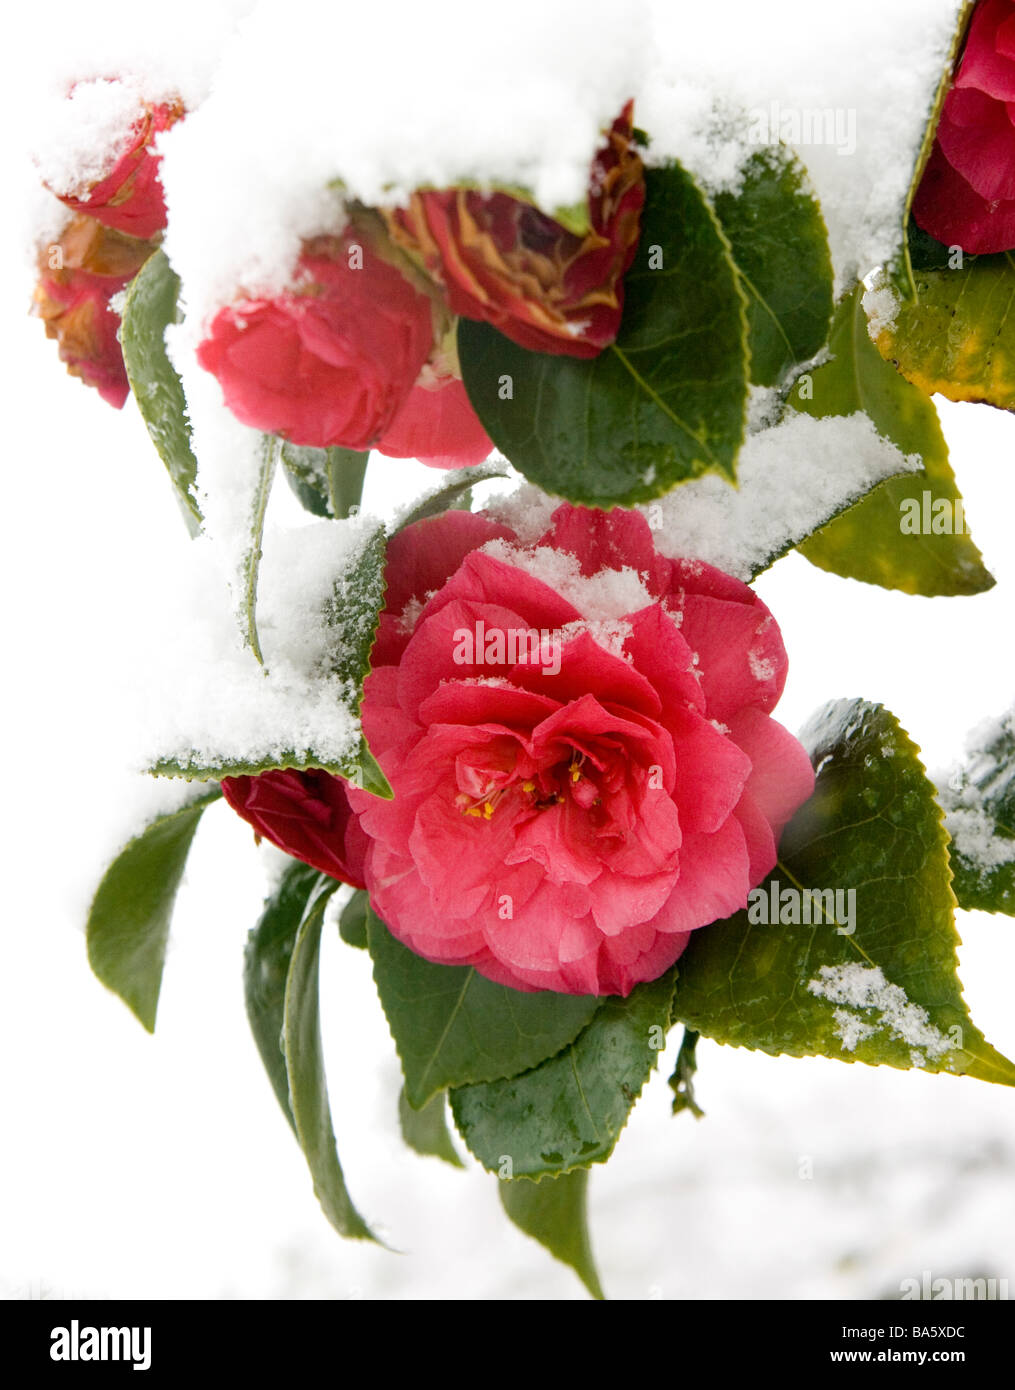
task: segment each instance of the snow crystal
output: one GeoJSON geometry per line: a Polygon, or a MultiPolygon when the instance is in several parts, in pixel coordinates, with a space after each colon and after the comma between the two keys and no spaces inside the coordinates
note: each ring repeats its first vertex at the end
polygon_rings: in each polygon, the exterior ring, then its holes
{"type": "Polygon", "coordinates": [[[774,661],[769,658],[760,657],[756,650],[752,648],[747,653],[749,666],[753,677],[756,681],[763,682],[770,680],[775,675],[776,665],[774,661]]]}
{"type": "Polygon", "coordinates": [[[877,278],[871,288],[867,289],[863,297],[863,305],[868,321],[867,325],[869,335],[874,342],[885,331],[894,332],[896,328],[896,317],[900,307],[900,301],[892,286],[885,280],[877,278]]]}
{"type": "Polygon", "coordinates": [[[834,1030],[836,1036],[840,1038],[843,1050],[851,1052],[855,1050],[858,1043],[873,1035],[877,1032],[877,1028],[866,1023],[857,1015],[844,1009],[835,1009],[833,1015],[836,1026],[834,1030]]]}
{"type": "Polygon", "coordinates": [[[633,630],[630,623],[615,620],[611,621],[601,620],[579,620],[566,625],[554,634],[562,643],[566,643],[584,634],[588,634],[601,647],[613,655],[631,661],[623,649],[633,630]]]}
{"type": "Polygon", "coordinates": [[[926,1009],[910,1002],[902,988],[888,981],[880,967],[852,963],[821,967],[818,978],[809,981],[807,988],[815,996],[846,1007],[835,1010],[836,1033],[845,1051],[853,1051],[859,1041],[887,1029],[891,1036],[908,1044],[912,1050],[911,1056],[920,1058],[914,1065],[925,1065],[927,1056],[936,1061],[954,1049],[954,1042],[931,1024],[926,1009]]]}
{"type": "Polygon", "coordinates": [[[838,511],[887,477],[921,467],[917,456],[904,457],[896,447],[879,436],[869,417],[860,414],[819,420],[803,414],[791,414],[776,427],[747,439],[738,462],[739,487],[735,488],[715,474],[682,485],[663,498],[639,508],[649,521],[658,551],[672,558],[696,557],[746,581],[773,556],[804,537],[838,511]]]}
{"type": "Polygon", "coordinates": [[[578,559],[570,553],[548,547],[520,548],[498,537],[482,546],[483,551],[497,559],[521,569],[559,593],[589,620],[614,620],[639,611],[655,602],[641,575],[630,566],[618,570],[605,569],[591,576],[583,576],[578,559]]]}
{"type": "Polygon", "coordinates": [[[979,870],[986,872],[1015,861],[1015,840],[997,835],[995,825],[989,814],[979,807],[956,807],[946,813],[945,826],[958,852],[979,870]]]}
{"type": "Polygon", "coordinates": [[[1015,775],[1010,763],[998,762],[988,749],[993,745],[1006,743],[1015,732],[1015,708],[1001,716],[981,722],[971,731],[966,741],[967,762],[934,778],[945,813],[945,825],[957,851],[983,874],[1015,860],[1015,839],[997,834],[996,824],[985,804],[987,796],[996,796],[1015,775]]]}

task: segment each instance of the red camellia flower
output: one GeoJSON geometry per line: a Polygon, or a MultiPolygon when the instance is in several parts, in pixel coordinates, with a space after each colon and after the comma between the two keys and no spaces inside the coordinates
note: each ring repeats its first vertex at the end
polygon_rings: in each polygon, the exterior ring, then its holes
{"type": "Polygon", "coordinates": [[[344,782],[323,771],[276,770],[254,777],[223,778],[221,785],[225,799],[263,837],[326,874],[358,888],[364,888],[363,867],[367,840],[350,808],[344,782]]]}
{"type": "Polygon", "coordinates": [[[43,320],[47,336],[55,339],[68,372],[98,390],[104,401],[121,409],[130,390],[117,333],[121,318],[110,308],[110,300],[127,285],[154,250],[154,245],[110,230],[89,217],[75,217],[56,242],[42,249],[39,260],[40,278],[34,291],[35,311],[43,320]]]}
{"type": "Polygon", "coordinates": [[[489,322],[522,347],[547,353],[594,357],[617,336],[623,307],[623,277],[635,255],[645,194],[643,167],[633,140],[632,103],[628,103],[608,133],[606,143],[593,160],[588,198],[589,231],[582,237],[529,204],[505,193],[487,194],[459,188],[414,193],[408,207],[385,214],[392,234],[445,288],[452,313],[489,322]]]}
{"type": "Polygon", "coordinates": [[[473,409],[461,380],[453,375],[416,383],[388,430],[376,446],[379,452],[389,457],[414,458],[432,467],[451,469],[478,464],[487,458],[494,447],[473,409]]]}
{"type": "MultiPolygon", "coordinates": [[[[785,682],[786,656],[777,625],[751,588],[705,564],[660,557],[642,515],[619,510],[604,513],[563,505],[535,546],[520,546],[511,530],[480,515],[452,511],[396,534],[388,551],[387,594],[362,708],[364,731],[395,792],[390,802],[349,787],[348,800],[368,841],[362,873],[374,908],[398,940],[429,961],[474,966],[483,976],[520,990],[625,995],[639,982],[658,977],[680,956],[693,930],[746,906],[748,892],[775,866],[778,833],[813,788],[813,772],[802,745],[769,716],[785,682]]],[[[302,858],[293,824],[275,823],[275,842],[302,858]]]]}
{"type": "Polygon", "coordinates": [[[158,169],[160,157],[152,148],[157,135],[171,126],[184,115],[183,106],[177,102],[143,107],[135,124],[126,135],[126,147],[115,156],[109,171],[82,191],[72,194],[53,189],[59,198],[75,212],[88,214],[109,227],[141,239],[149,239],[166,227],[166,206],[158,169]]]}
{"type": "Polygon", "coordinates": [[[377,241],[350,228],[340,237],[318,237],[306,243],[299,261],[299,277],[294,288],[270,299],[243,299],[218,312],[197,352],[199,363],[218,378],[227,406],[242,422],[300,445],[367,449],[377,443],[393,425],[433,348],[435,334],[431,299],[379,251],[377,241]]]}
{"type": "Polygon", "coordinates": [[[918,225],[941,243],[958,246],[970,253],[995,253],[1015,248],[1015,0],[982,0],[975,10],[953,86],[945,101],[936,133],[934,146],[913,203],[913,215],[918,225]]]}

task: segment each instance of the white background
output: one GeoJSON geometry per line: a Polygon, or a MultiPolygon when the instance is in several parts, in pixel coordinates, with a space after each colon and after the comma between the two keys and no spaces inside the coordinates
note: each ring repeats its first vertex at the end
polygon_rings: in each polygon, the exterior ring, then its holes
{"type": "MultiPolygon", "coordinates": [[[[363,955],[330,940],[324,958],[326,1038],[340,1151],[357,1206],[402,1254],[341,1242],[320,1216],[302,1160],[263,1076],[244,1018],[240,970],[244,938],[260,909],[263,878],[248,830],[219,804],[205,818],[181,893],[154,1039],[89,975],[80,925],[108,841],[123,832],[126,756],[136,746],[143,674],[135,657],[171,610],[173,574],[186,564],[188,539],[132,402],[119,415],[63,372],[38,322],[28,318],[22,209],[31,180],[20,101],[33,72],[45,71],[49,8],[7,51],[1,308],[4,418],[4,947],[0,972],[4,1138],[0,1160],[0,1292],[12,1297],[580,1298],[578,1282],[503,1219],[491,1178],[408,1155],[396,1134],[397,1063],[363,955]]],[[[701,1043],[698,1093],[708,1118],[668,1117],[671,1050],[638,1106],[610,1166],[592,1175],[592,1233],[607,1291],[616,1298],[893,1297],[904,1277],[990,1275],[1015,1281],[1015,1096],[979,1082],[816,1061],[777,1060],[701,1043]]],[[[830,577],[792,555],[758,583],[791,652],[791,677],[778,715],[793,729],[826,698],[861,695],[887,703],[937,769],[959,755],[967,729],[1011,703],[1015,423],[999,411],[943,405],[942,414],[972,530],[999,585],[980,598],[925,601],[830,577]]],[[[962,977],[975,1020],[998,1048],[1015,1055],[1015,940],[1008,919],[960,913],[962,977]]],[[[433,478],[379,460],[373,471],[378,506],[433,478]]]]}

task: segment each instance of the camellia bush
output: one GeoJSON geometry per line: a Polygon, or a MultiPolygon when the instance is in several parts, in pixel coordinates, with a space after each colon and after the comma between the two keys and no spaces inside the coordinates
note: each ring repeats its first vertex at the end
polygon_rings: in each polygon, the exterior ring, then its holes
{"type": "Polygon", "coordinates": [[[931,394],[1015,410],[1015,128],[1015,1],[982,0],[957,11],[934,56],[878,263],[837,263],[790,112],[751,112],[707,100],[691,119],[657,72],[622,92],[570,78],[572,106],[498,147],[458,128],[435,154],[405,130],[375,169],[313,105],[287,118],[313,135],[286,148],[283,107],[235,62],[209,96],[137,73],[83,77],[71,86],[38,170],[64,220],[39,246],[35,309],[66,368],[116,409],[134,398],[194,540],[194,592],[224,618],[149,759],[165,800],[104,871],[87,922],[92,970],[153,1030],[174,898],[205,809],[218,797],[283,856],[242,962],[250,1026],[270,1084],[304,1154],[325,1216],[342,1235],[374,1240],[345,1183],[333,1131],[320,1039],[318,954],[325,931],[366,953],[402,1068],[401,1129],[411,1149],[458,1163],[447,1120],[495,1181],[506,1215],[601,1293],[584,1220],[588,1173],[608,1158],[673,1029],[682,1029],[671,1104],[692,1113],[698,1036],[787,1057],[818,1056],[1015,1084],[1015,1065],[993,1049],[969,1017],[956,973],[955,905],[1011,914],[1015,905],[1015,726],[1010,712],[997,718],[946,785],[931,783],[914,738],[876,698],[830,698],[797,735],[777,719],[788,659],[777,621],[751,583],[793,548],[824,570],[916,595],[979,595],[994,585],[968,529],[931,394]],[[364,476],[406,457],[438,469],[433,488],[386,527],[360,508],[364,476]],[[270,543],[265,518],[282,477],[310,517],[270,543]],[[276,117],[284,130],[273,150],[258,144],[276,117]]]}

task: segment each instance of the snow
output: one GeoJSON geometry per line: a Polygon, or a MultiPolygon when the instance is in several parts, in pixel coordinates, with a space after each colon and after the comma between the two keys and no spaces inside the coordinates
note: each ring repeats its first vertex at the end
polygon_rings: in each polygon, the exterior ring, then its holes
{"type": "Polygon", "coordinates": [[[747,581],[765,564],[885,478],[921,467],[917,456],[904,457],[896,447],[879,436],[869,417],[860,414],[819,420],[802,414],[788,415],[779,425],[748,438],[739,457],[737,489],[713,474],[683,485],[659,500],[639,507],[650,523],[658,551],[671,558],[697,558],[747,581]]]}
{"type": "Polygon", "coordinates": [[[945,826],[957,850],[970,865],[985,875],[994,869],[1015,861],[1015,838],[998,835],[996,821],[987,804],[987,799],[997,797],[1015,776],[1015,769],[1010,762],[1000,761],[988,750],[1003,739],[1009,748],[1015,731],[1015,707],[1000,717],[983,721],[972,730],[966,741],[967,761],[948,773],[939,774],[935,779],[941,802],[946,812],[945,826]]]}
{"type": "Polygon", "coordinates": [[[632,96],[636,121],[651,134],[649,163],[677,156],[713,191],[737,188],[745,160],[774,135],[790,143],[804,163],[824,209],[840,288],[892,255],[899,240],[899,213],[959,7],[958,0],[902,0],[878,17],[876,41],[863,23],[842,25],[834,43],[815,45],[812,7],[803,0],[742,9],[732,24],[724,7],[673,6],[666,0],[632,0],[620,26],[607,0],[517,0],[492,44],[470,0],[444,0],[437,11],[411,4],[321,7],[316,0],[189,0],[147,33],[117,4],[109,27],[77,22],[51,46],[50,82],[33,115],[41,162],[63,181],[83,179],[88,162],[82,143],[65,139],[69,112],[57,110],[73,80],[123,75],[150,99],[180,91],[190,116],[160,140],[171,221],[166,250],[186,284],[187,300],[200,321],[239,293],[267,293],[286,284],[303,238],[341,223],[340,192],[373,205],[402,201],[414,187],[472,181],[525,186],[546,211],[585,202],[589,163],[605,128],[632,96]]]}
{"type": "Polygon", "coordinates": [[[484,552],[501,561],[513,565],[552,588],[581,612],[585,618],[595,620],[614,620],[639,611],[655,602],[641,575],[631,566],[615,569],[604,569],[591,576],[583,576],[578,559],[568,552],[545,546],[523,548],[498,538],[486,543],[482,548],[484,552]]]}
{"type": "Polygon", "coordinates": [[[880,967],[850,963],[845,965],[821,966],[817,977],[808,982],[807,988],[813,995],[847,1007],[835,1010],[836,1033],[845,1051],[853,1051],[859,1041],[887,1029],[890,1036],[909,1044],[915,1065],[925,1066],[927,1057],[937,1061],[955,1047],[955,1043],[931,1024],[927,1010],[910,1002],[901,986],[888,982],[880,967]]]}
{"type": "Polygon", "coordinates": [[[136,78],[128,76],[121,80],[98,79],[76,84],[67,99],[51,106],[49,123],[35,132],[40,151],[37,161],[40,177],[56,193],[81,197],[90,186],[105,176],[130,143],[133,129],[144,113],[144,100],[141,85],[136,78]]]}
{"type": "Polygon", "coordinates": [[[221,576],[214,546],[203,537],[194,542],[188,564],[181,572],[171,611],[158,616],[152,650],[144,652],[152,673],[151,698],[145,721],[145,742],[138,761],[174,760],[185,766],[235,762],[254,763],[290,754],[313,761],[336,762],[350,755],[359,740],[359,723],[349,709],[350,693],[338,677],[323,677],[333,642],[322,611],[336,584],[372,532],[374,524],[364,516],[344,522],[316,521],[297,528],[276,528],[266,535],[257,610],[259,632],[266,666],[261,667],[244,643],[221,576]]]}

